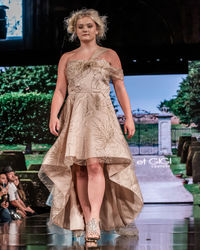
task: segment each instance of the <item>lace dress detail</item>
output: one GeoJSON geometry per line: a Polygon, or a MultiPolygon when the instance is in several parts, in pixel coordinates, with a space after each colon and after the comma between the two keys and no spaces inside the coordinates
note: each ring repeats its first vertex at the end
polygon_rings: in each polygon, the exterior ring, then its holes
{"type": "Polygon", "coordinates": [[[84,223],[82,210],[76,193],[74,171],[73,164],[78,164],[85,168],[87,159],[93,158],[103,163],[106,182],[106,188],[100,214],[101,225],[103,230],[108,230],[117,229],[125,226],[133,221],[142,209],[143,203],[143,198],[141,192],[135,173],[135,163],[133,159],[129,148],[120,126],[110,96],[110,86],[109,84],[111,79],[124,79],[123,70],[112,67],[106,59],[99,59],[97,56],[107,49],[101,47],[100,52],[88,60],[75,60],[69,61],[65,69],[65,73],[68,81],[68,96],[59,117],[61,126],[58,137],[45,156],[38,175],[39,177],[51,192],[53,196],[53,200],[50,215],[50,222],[67,229],[74,230],[84,230],[84,223]]]}

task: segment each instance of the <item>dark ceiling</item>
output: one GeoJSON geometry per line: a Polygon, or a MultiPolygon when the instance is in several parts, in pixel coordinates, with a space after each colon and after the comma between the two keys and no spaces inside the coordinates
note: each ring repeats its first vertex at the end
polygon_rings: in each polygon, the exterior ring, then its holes
{"type": "Polygon", "coordinates": [[[188,60],[200,60],[200,0],[143,0],[123,1],[119,2],[111,0],[107,1],[93,0],[89,1],[43,0],[24,0],[24,37],[23,41],[0,41],[0,65],[22,65],[45,64],[57,64],[60,57],[63,53],[77,47],[78,43],[73,44],[68,41],[67,36],[63,28],[63,21],[64,17],[68,16],[72,10],[80,9],[84,7],[97,9],[101,15],[108,15],[108,30],[106,40],[101,42],[102,46],[113,48],[120,56],[125,74],[129,75],[138,74],[157,74],[180,73],[187,73],[187,68],[188,60]]]}

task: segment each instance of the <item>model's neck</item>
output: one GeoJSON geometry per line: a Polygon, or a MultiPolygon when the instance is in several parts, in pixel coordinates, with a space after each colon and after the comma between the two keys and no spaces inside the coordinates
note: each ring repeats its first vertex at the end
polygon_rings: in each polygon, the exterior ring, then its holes
{"type": "Polygon", "coordinates": [[[84,50],[92,50],[100,46],[98,45],[97,45],[96,41],[90,41],[86,42],[81,42],[80,48],[84,50]]]}

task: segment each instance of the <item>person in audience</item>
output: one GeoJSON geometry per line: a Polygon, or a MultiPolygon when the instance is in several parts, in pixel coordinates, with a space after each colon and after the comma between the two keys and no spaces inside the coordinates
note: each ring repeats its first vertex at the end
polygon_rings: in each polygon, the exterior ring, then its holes
{"type": "Polygon", "coordinates": [[[0,223],[11,222],[12,220],[11,215],[8,208],[9,207],[8,196],[8,181],[6,176],[2,171],[0,174],[0,223]]]}
{"type": "MultiPolygon", "coordinates": [[[[20,198],[24,203],[24,204],[28,206],[26,194],[25,193],[21,182],[20,181],[19,176],[15,174],[15,179],[14,183],[17,188],[17,191],[20,198]]],[[[32,210],[34,211],[33,208],[32,210]]],[[[36,215],[36,212],[35,213],[36,215]]]]}
{"type": "MultiPolygon", "coordinates": [[[[26,195],[23,189],[23,187],[20,181],[19,176],[15,174],[15,179],[14,183],[17,188],[17,191],[20,198],[28,208],[29,207],[31,206],[28,206],[26,195]]],[[[34,215],[38,214],[36,213],[32,208],[32,211],[34,211],[34,215]]]]}
{"type": "Polygon", "coordinates": [[[15,174],[15,178],[14,183],[17,188],[17,191],[19,196],[22,201],[26,204],[27,200],[26,195],[23,189],[23,187],[19,179],[19,176],[15,174]]]}
{"type": "Polygon", "coordinates": [[[23,218],[27,216],[30,216],[35,214],[35,211],[28,206],[26,206],[19,196],[18,191],[17,193],[17,188],[14,183],[15,179],[15,173],[13,169],[9,166],[8,166],[4,169],[4,173],[6,174],[8,181],[8,190],[10,205],[10,209],[15,209],[17,213],[21,213],[20,214],[23,218]]]}

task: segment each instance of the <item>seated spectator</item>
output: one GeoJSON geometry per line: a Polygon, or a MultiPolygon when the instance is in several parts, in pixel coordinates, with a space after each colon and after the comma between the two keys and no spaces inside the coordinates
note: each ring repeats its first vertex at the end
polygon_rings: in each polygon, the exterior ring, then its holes
{"type": "Polygon", "coordinates": [[[15,174],[15,178],[14,183],[17,188],[17,191],[19,196],[22,201],[26,204],[27,198],[26,200],[26,195],[24,191],[21,183],[19,179],[19,176],[15,174]]]}
{"type": "MultiPolygon", "coordinates": [[[[31,206],[28,206],[26,195],[23,189],[23,187],[19,179],[19,176],[15,174],[15,179],[14,183],[17,188],[17,191],[20,198],[28,208],[29,207],[31,206]]],[[[33,209],[29,208],[33,211],[35,212],[31,215],[35,215],[36,213],[33,209]]]]}
{"type": "Polygon", "coordinates": [[[5,174],[1,172],[0,175],[0,223],[11,222],[12,220],[10,213],[8,209],[9,205],[8,198],[8,182],[7,178],[5,174]]]}
{"type": "Polygon", "coordinates": [[[6,174],[8,181],[8,190],[10,206],[9,209],[15,209],[16,212],[16,209],[18,214],[19,212],[21,216],[24,217],[29,216],[35,214],[35,211],[28,206],[28,207],[26,206],[19,196],[17,190],[17,188],[14,183],[15,179],[15,174],[13,169],[9,166],[8,166],[4,169],[4,173],[6,174]]]}

